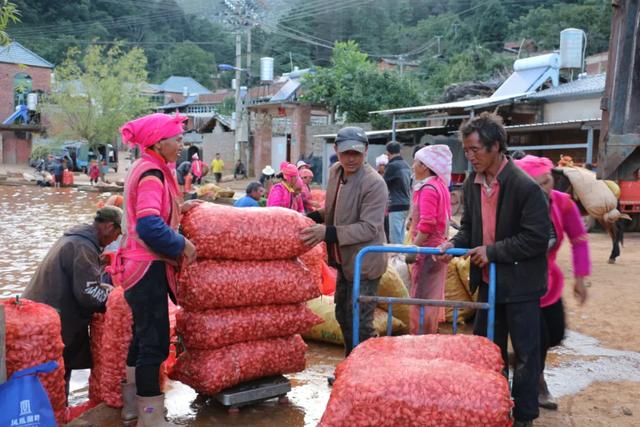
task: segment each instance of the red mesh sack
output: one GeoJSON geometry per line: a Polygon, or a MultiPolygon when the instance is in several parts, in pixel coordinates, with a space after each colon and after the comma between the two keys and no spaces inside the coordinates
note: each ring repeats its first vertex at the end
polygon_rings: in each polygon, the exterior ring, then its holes
{"type": "Polygon", "coordinates": [[[298,334],[290,337],[278,338],[240,343],[214,350],[190,350],[181,354],[171,374],[170,378],[181,382],[195,389],[198,393],[210,395],[243,382],[268,376],[302,371],[305,367],[305,353],[307,346],[298,334]]]}
{"type": "Polygon", "coordinates": [[[180,310],[177,316],[177,325],[185,346],[188,350],[197,349],[213,349],[236,343],[259,340],[267,338],[287,336],[305,332],[314,326],[323,322],[321,318],[314,314],[305,304],[299,304],[254,306],[250,307],[223,309],[196,312],[180,310]]]}
{"type": "Polygon", "coordinates": [[[412,358],[418,360],[426,360],[438,358],[464,363],[482,369],[501,372],[504,365],[499,347],[485,337],[461,334],[455,335],[445,335],[431,334],[427,335],[410,335],[393,337],[387,336],[366,340],[355,348],[352,353],[355,357],[350,357],[338,365],[335,374],[337,378],[344,370],[357,369],[364,364],[370,364],[374,359],[382,363],[387,359],[392,360],[396,358],[412,358]]]}
{"type": "Polygon", "coordinates": [[[224,308],[257,305],[301,303],[319,296],[319,289],[313,282],[310,271],[300,262],[292,260],[254,261],[230,261],[200,260],[182,271],[178,291],[178,302],[181,307],[194,311],[215,308],[224,308]]]}
{"type": "Polygon", "coordinates": [[[294,210],[276,207],[264,208],[238,208],[208,203],[204,203],[192,209],[183,217],[182,228],[185,236],[193,242],[197,248],[199,258],[243,260],[269,260],[294,258],[309,250],[300,237],[300,232],[315,222],[294,210]]]}
{"type": "Polygon", "coordinates": [[[103,401],[100,386],[102,379],[104,362],[103,361],[103,353],[100,349],[101,344],[104,333],[105,315],[101,313],[97,313],[93,315],[90,327],[90,336],[91,342],[90,346],[92,355],[93,368],[91,370],[89,380],[89,400],[98,403],[103,401]]]}
{"type": "Polygon", "coordinates": [[[12,376],[14,372],[50,361],[56,361],[59,367],[52,372],[38,374],[39,379],[46,391],[55,414],[57,423],[61,425],[65,422],[66,398],[64,374],[65,370],[62,356],[64,347],[61,336],[61,327],[60,318],[56,310],[50,306],[25,299],[16,300],[12,298],[0,301],[5,307],[6,339],[6,359],[7,377],[12,376]]]}
{"type": "Polygon", "coordinates": [[[320,289],[322,295],[328,296],[332,296],[335,294],[337,279],[337,269],[330,267],[327,263],[323,263],[322,268],[322,283],[320,289]]]}
{"type": "Polygon", "coordinates": [[[327,407],[319,425],[323,427],[340,426],[493,426],[500,427],[511,426],[510,411],[513,405],[507,380],[501,373],[472,366],[465,363],[442,359],[431,359],[408,357],[369,358],[371,352],[361,352],[348,356],[366,359],[356,368],[346,369],[336,378],[327,407]]]}
{"type": "Polygon", "coordinates": [[[311,200],[316,202],[319,203],[321,208],[325,207],[326,192],[325,190],[317,189],[312,189],[310,193],[311,200]]]}
{"type": "Polygon", "coordinates": [[[308,268],[311,274],[313,282],[316,286],[320,287],[322,283],[322,272],[323,264],[326,264],[327,256],[326,244],[324,242],[315,246],[309,251],[299,256],[299,260],[308,268]]]}

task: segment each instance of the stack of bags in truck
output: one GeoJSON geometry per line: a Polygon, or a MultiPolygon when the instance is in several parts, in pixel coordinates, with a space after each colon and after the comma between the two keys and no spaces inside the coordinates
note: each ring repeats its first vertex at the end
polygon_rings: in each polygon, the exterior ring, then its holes
{"type": "Polygon", "coordinates": [[[485,337],[462,335],[422,335],[418,336],[384,337],[370,339],[357,346],[349,357],[338,365],[335,372],[336,378],[327,407],[319,425],[323,427],[342,426],[484,426],[506,427],[511,425],[510,412],[513,405],[507,380],[502,373],[503,365],[500,349],[485,337]]]}
{"type": "Polygon", "coordinates": [[[170,377],[190,386],[200,393],[210,395],[243,382],[258,378],[304,370],[306,345],[299,334],[322,321],[306,307],[305,302],[319,295],[317,271],[312,271],[298,257],[310,250],[299,237],[301,230],[313,224],[311,220],[296,212],[281,208],[236,208],[208,203],[203,203],[190,211],[182,220],[183,233],[196,245],[199,260],[181,271],[178,290],[178,301],[181,308],[177,316],[177,329],[186,350],[179,357],[170,377]]]}

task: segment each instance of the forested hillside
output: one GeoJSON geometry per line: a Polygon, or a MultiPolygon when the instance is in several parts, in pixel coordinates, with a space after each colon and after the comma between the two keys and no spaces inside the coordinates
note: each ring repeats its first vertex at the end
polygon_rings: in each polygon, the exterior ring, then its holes
{"type": "MultiPolygon", "coordinates": [[[[508,73],[515,56],[504,51],[504,42],[520,43],[526,39],[524,55],[559,47],[559,31],[570,26],[587,31],[587,54],[607,50],[610,20],[610,0],[602,0],[334,0],[255,0],[258,10],[253,21],[253,49],[257,56],[273,56],[278,72],[287,71],[293,66],[328,66],[335,41],[355,40],[372,61],[382,57],[419,63],[419,70],[413,77],[427,100],[440,96],[443,88],[453,82],[485,80],[508,73]]],[[[172,74],[191,75],[210,87],[217,83],[213,78],[216,63],[234,63],[234,31],[224,23],[225,6],[222,0],[14,0],[22,14],[22,21],[9,27],[9,35],[54,63],[60,63],[69,47],[122,40],[128,46],[141,46],[147,55],[150,80],[157,82],[172,74]]]]}

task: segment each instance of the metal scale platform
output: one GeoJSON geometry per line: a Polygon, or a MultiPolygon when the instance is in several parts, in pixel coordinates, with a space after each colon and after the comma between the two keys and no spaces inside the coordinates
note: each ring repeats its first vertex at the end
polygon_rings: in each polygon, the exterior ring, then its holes
{"type": "Polygon", "coordinates": [[[291,388],[290,380],[283,375],[268,377],[247,382],[222,391],[214,396],[217,401],[231,409],[236,409],[245,406],[262,402],[274,398],[284,399],[291,388]]]}

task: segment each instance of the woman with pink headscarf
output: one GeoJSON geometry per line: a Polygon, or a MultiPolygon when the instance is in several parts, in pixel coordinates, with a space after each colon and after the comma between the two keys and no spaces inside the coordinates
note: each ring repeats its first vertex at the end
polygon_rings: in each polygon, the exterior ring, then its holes
{"type": "Polygon", "coordinates": [[[267,201],[267,207],[282,207],[294,210],[304,214],[304,208],[301,193],[303,188],[303,184],[300,178],[298,168],[294,165],[284,161],[280,166],[280,170],[283,178],[280,182],[274,185],[269,193],[267,201]]]}
{"type": "Polygon", "coordinates": [[[164,419],[164,396],[160,391],[159,372],[161,363],[167,358],[169,351],[169,329],[168,296],[175,300],[176,284],[176,271],[180,260],[188,264],[196,259],[196,247],[177,232],[181,215],[195,203],[182,204],[182,197],[171,164],[175,164],[182,147],[183,122],[188,118],[180,115],[173,116],[157,113],[128,122],[120,129],[123,142],[140,148],[143,156],[134,162],[125,180],[125,213],[121,246],[116,257],[115,265],[111,269],[115,282],[123,287],[125,298],[131,308],[133,316],[133,335],[126,363],[126,381],[122,385],[123,404],[122,417],[126,423],[137,419],[138,427],[175,426],[164,419]]]}
{"type": "Polygon", "coordinates": [[[569,195],[553,189],[554,181],[552,174],[553,163],[547,158],[528,155],[514,162],[535,180],[549,197],[550,214],[552,225],[550,233],[548,256],[548,286],[546,294],[540,299],[541,313],[541,363],[542,367],[539,384],[539,405],[544,408],[557,410],[557,404],[549,392],[544,376],[544,369],[547,353],[549,349],[560,344],[565,335],[565,320],[562,296],[564,281],[563,273],[557,264],[556,259],[565,234],[571,243],[573,268],[575,280],[574,287],[574,295],[581,305],[585,303],[588,293],[583,279],[591,273],[591,265],[588,244],[588,237],[578,208],[569,195]]]}
{"type": "MultiPolygon", "coordinates": [[[[437,247],[446,241],[451,214],[450,193],[448,188],[451,180],[452,155],[448,145],[429,145],[416,152],[413,165],[414,177],[410,235],[414,245],[425,247],[437,247]]],[[[412,271],[412,282],[410,292],[411,298],[443,300],[447,269],[447,264],[436,260],[429,255],[407,256],[407,262],[415,261],[412,271]]],[[[444,321],[444,307],[425,307],[424,326],[424,333],[437,333],[438,323],[444,321]]],[[[419,333],[419,306],[411,306],[410,321],[410,330],[413,335],[419,333]]]]}
{"type": "Polygon", "coordinates": [[[204,169],[205,165],[203,161],[200,160],[198,154],[194,153],[191,160],[191,170],[193,177],[193,183],[200,185],[202,182],[202,178],[204,175],[204,169]]]}

